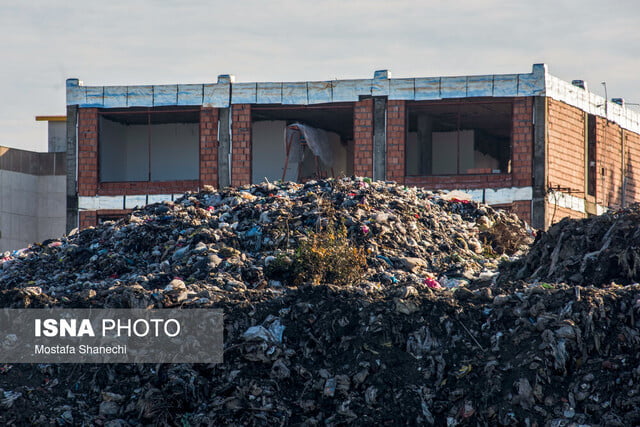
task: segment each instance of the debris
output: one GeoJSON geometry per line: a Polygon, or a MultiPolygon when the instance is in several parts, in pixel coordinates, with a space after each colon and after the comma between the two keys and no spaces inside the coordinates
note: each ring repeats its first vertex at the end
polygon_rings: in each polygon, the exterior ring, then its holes
{"type": "MultiPolygon", "coordinates": [[[[640,287],[629,274],[626,286],[607,285],[613,268],[592,286],[566,284],[588,253],[585,272],[592,275],[591,258],[605,260],[634,272],[634,209],[624,210],[613,216],[561,224],[567,230],[548,230],[526,254],[533,232],[514,216],[465,199],[388,183],[346,178],[296,183],[272,183],[187,194],[174,202],[149,205],[119,220],[5,255],[0,260],[0,307],[222,308],[225,314],[225,353],[223,364],[113,365],[0,365],[0,423],[104,425],[311,425],[326,424],[397,425],[639,425],[640,365],[640,287]],[[364,261],[356,277],[346,281],[330,245],[313,243],[333,229],[338,242],[364,261]],[[313,280],[300,272],[301,247],[324,257],[322,279],[313,280]],[[564,242],[579,241],[583,235],[602,244],[577,246],[573,253],[564,242]],[[626,234],[626,251],[619,240],[623,229],[626,234]]],[[[11,345],[13,338],[0,335],[0,345],[11,345]]]]}

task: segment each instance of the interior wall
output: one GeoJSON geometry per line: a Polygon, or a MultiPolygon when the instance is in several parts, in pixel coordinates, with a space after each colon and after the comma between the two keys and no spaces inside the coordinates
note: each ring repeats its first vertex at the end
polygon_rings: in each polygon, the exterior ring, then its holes
{"type": "MultiPolygon", "coordinates": [[[[272,121],[256,121],[252,123],[252,183],[262,182],[266,178],[272,181],[281,179],[285,160],[285,144],[284,139],[287,122],[283,120],[276,120],[272,121]]],[[[334,176],[349,175],[350,171],[349,153],[347,146],[342,144],[340,136],[333,132],[328,132],[329,140],[333,153],[334,164],[333,169],[334,176]]],[[[302,178],[309,178],[315,175],[316,171],[315,155],[307,148],[300,170],[302,178]]],[[[298,170],[298,153],[294,147],[290,153],[285,180],[292,181],[297,180],[298,170]]],[[[326,166],[319,160],[320,171],[327,176],[331,176],[331,168],[326,166]]]]}
{"type": "MultiPolygon", "coordinates": [[[[256,121],[252,123],[252,183],[258,183],[262,182],[266,179],[273,181],[282,179],[282,175],[285,160],[284,139],[286,125],[286,121],[256,121]]],[[[295,181],[297,177],[297,172],[298,164],[294,156],[290,156],[285,180],[290,181],[295,181]]]]}
{"type": "Polygon", "coordinates": [[[152,125],[151,172],[151,181],[188,180],[194,180],[199,178],[199,123],[170,123],[164,124],[152,125]]]}
{"type": "MultiPolygon", "coordinates": [[[[101,118],[100,123],[100,140],[99,144],[100,162],[100,179],[104,182],[137,181],[147,181],[149,177],[149,129],[148,125],[126,125],[101,118]]],[[[199,125],[194,123],[151,124],[151,181],[162,181],[198,179],[199,173],[199,125]]]]}
{"type": "Polygon", "coordinates": [[[406,175],[419,175],[421,171],[420,162],[421,157],[420,154],[420,148],[418,142],[418,132],[408,132],[406,140],[406,175]]]}
{"type": "Polygon", "coordinates": [[[434,175],[454,174],[458,174],[458,133],[459,135],[459,150],[460,166],[459,173],[465,173],[467,169],[474,168],[474,130],[466,130],[458,132],[432,132],[432,170],[434,175]]]}
{"type": "MultiPolygon", "coordinates": [[[[320,172],[323,176],[331,177],[332,176],[336,177],[344,175],[350,176],[349,167],[347,145],[342,145],[340,136],[333,132],[327,132],[333,155],[334,164],[331,168],[325,165],[318,159],[318,164],[320,172]]],[[[316,164],[315,157],[311,151],[307,148],[303,163],[300,171],[302,178],[311,178],[315,176],[316,172],[316,164]]]]}

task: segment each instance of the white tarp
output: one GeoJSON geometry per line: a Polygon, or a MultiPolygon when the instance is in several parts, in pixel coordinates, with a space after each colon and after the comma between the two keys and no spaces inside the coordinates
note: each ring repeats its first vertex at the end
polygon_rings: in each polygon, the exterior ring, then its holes
{"type": "Polygon", "coordinates": [[[329,168],[333,167],[334,159],[328,133],[324,130],[299,123],[295,123],[286,127],[285,132],[284,148],[286,154],[288,144],[291,143],[289,150],[289,157],[294,161],[302,161],[302,151],[299,146],[303,138],[307,145],[314,155],[318,156],[324,165],[329,168]]]}

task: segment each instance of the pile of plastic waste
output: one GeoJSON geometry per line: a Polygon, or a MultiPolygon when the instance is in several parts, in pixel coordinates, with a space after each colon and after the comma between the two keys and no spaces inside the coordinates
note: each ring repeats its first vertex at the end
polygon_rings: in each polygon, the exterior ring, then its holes
{"type": "Polygon", "coordinates": [[[368,425],[633,425],[638,423],[640,333],[635,318],[640,307],[639,285],[589,287],[537,281],[500,283],[510,270],[497,268],[527,251],[533,232],[513,215],[446,194],[359,178],[298,183],[269,184],[188,194],[173,203],[154,204],[136,211],[117,222],[110,222],[4,256],[0,269],[0,307],[222,308],[225,315],[224,364],[0,365],[0,423],[9,424],[105,425],[113,427],[156,423],[178,425],[334,425],[345,424],[368,425]],[[307,250],[314,251],[327,233],[336,236],[333,245],[353,248],[353,266],[362,269],[357,279],[341,280],[340,262],[331,250],[313,252],[335,267],[333,283],[306,275],[296,264],[307,250]]]}

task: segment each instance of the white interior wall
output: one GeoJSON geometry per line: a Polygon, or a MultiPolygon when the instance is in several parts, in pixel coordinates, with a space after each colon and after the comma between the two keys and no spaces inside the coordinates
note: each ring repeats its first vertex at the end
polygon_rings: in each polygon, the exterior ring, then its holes
{"type": "MultiPolygon", "coordinates": [[[[443,174],[457,174],[458,140],[458,131],[451,132],[433,132],[432,153],[432,170],[434,175],[443,174]]],[[[459,131],[460,173],[465,173],[467,169],[474,168],[474,130],[459,131]]]]}
{"type": "MultiPolygon", "coordinates": [[[[284,140],[286,121],[257,121],[252,123],[252,183],[262,182],[266,178],[272,181],[281,179],[285,160],[285,144],[284,140]]],[[[340,136],[333,132],[328,132],[329,140],[333,152],[334,160],[333,170],[335,176],[346,175],[351,173],[349,166],[349,154],[346,146],[342,145],[340,136]]],[[[315,174],[316,168],[313,154],[308,148],[301,169],[302,178],[309,177],[315,174]]],[[[298,166],[297,157],[292,149],[288,164],[285,180],[293,181],[297,180],[298,166]]],[[[331,169],[323,165],[320,160],[320,170],[331,177],[331,169]]]]}
{"type": "Polygon", "coordinates": [[[418,144],[418,132],[408,132],[406,142],[406,175],[418,175],[420,172],[420,152],[418,144]]]}
{"type": "MultiPolygon", "coordinates": [[[[149,177],[149,151],[148,142],[149,134],[147,125],[126,125],[101,118],[100,127],[100,180],[107,182],[130,181],[147,181],[149,177]]],[[[151,125],[151,181],[159,181],[197,179],[199,175],[199,123],[171,123],[151,125]]]]}
{"type": "Polygon", "coordinates": [[[149,164],[148,160],[149,152],[148,137],[149,139],[148,129],[148,125],[120,125],[123,127],[124,143],[124,156],[125,160],[124,171],[124,178],[119,181],[147,181],[149,178],[149,164]]]}
{"type": "Polygon", "coordinates": [[[498,160],[494,158],[479,151],[474,151],[474,162],[475,168],[484,168],[482,169],[488,168],[492,170],[497,170],[499,166],[498,160]]]}
{"type": "MultiPolygon", "coordinates": [[[[333,154],[333,158],[334,162],[333,167],[333,176],[337,177],[343,175],[349,175],[350,173],[348,166],[348,156],[347,147],[342,145],[340,136],[333,132],[327,132],[328,134],[330,144],[333,154]]],[[[301,176],[304,178],[314,177],[316,173],[316,159],[310,149],[306,149],[305,155],[301,169],[301,176]]],[[[320,171],[324,176],[331,177],[332,175],[332,168],[325,166],[318,157],[318,163],[320,171]]]]}
{"type": "Polygon", "coordinates": [[[172,123],[168,124],[152,125],[151,171],[151,181],[189,180],[199,178],[199,123],[172,123]]]}
{"type": "MultiPolygon", "coordinates": [[[[282,174],[285,160],[284,139],[286,125],[286,121],[257,121],[252,123],[252,183],[258,183],[263,182],[266,178],[271,181],[282,179],[282,174]]],[[[297,172],[298,164],[290,155],[285,180],[290,181],[295,181],[297,177],[297,172]]]]}

